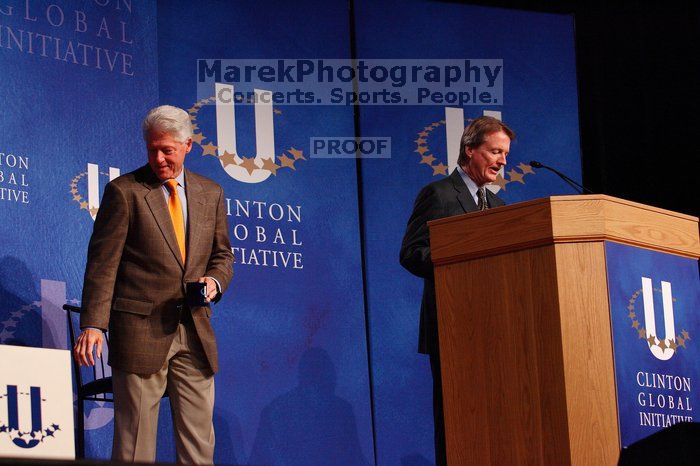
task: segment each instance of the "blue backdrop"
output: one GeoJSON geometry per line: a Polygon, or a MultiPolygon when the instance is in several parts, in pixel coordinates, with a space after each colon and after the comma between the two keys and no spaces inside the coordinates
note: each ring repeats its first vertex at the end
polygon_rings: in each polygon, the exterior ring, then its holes
{"type": "MultiPolygon", "coordinates": [[[[572,17],[511,11],[437,2],[408,1],[385,2],[357,1],[356,6],[357,56],[437,59],[463,57],[503,60],[503,106],[464,106],[465,123],[489,110],[501,112],[502,119],[516,132],[499,196],[509,203],[556,194],[570,194],[570,187],[546,173],[534,173],[526,164],[533,159],[555,166],[580,181],[580,167],[573,25],[572,17]],[[386,11],[391,11],[392,21],[386,22],[386,11]]],[[[390,136],[392,143],[392,159],[362,159],[363,226],[376,434],[377,464],[428,464],[432,462],[432,387],[428,357],[416,354],[422,280],[409,274],[398,262],[400,244],[415,197],[422,186],[447,174],[446,106],[362,106],[360,110],[360,131],[362,136],[390,136]]]]}
{"type": "MultiPolygon", "coordinates": [[[[116,168],[123,174],[146,162],[138,124],[149,107],[168,103],[188,109],[196,126],[195,145],[185,165],[223,185],[228,200],[230,233],[237,260],[232,287],[213,313],[221,354],[216,403],[217,462],[263,464],[432,464],[431,378],[426,357],[416,354],[421,282],[398,265],[398,249],[415,195],[422,186],[447,174],[446,106],[369,106],[275,105],[271,122],[275,153],[266,155],[274,173],[262,182],[250,182],[250,176],[265,170],[242,164],[261,150],[256,143],[255,105],[235,105],[235,126],[217,127],[216,105],[197,86],[197,59],[322,58],[349,60],[354,39],[355,57],[382,59],[490,59],[503,61],[503,102],[493,106],[463,106],[462,122],[493,110],[518,133],[498,192],[508,203],[570,191],[567,185],[545,174],[535,174],[521,163],[534,159],[555,165],[580,182],[580,169],[572,18],[426,1],[391,2],[347,1],[288,3],[270,1],[112,1],[103,6],[91,1],[34,1],[6,0],[0,7],[0,67],[2,71],[0,129],[0,343],[65,348],[67,336],[60,305],[80,298],[87,243],[92,229],[90,190],[99,195],[116,168]],[[391,138],[391,157],[381,159],[356,160],[310,157],[309,138],[356,135],[391,138]],[[239,159],[230,159],[221,150],[235,130],[239,159]],[[97,179],[88,176],[88,164],[98,165],[97,179]]],[[[94,404],[87,410],[88,457],[110,456],[112,407],[94,404]]],[[[168,411],[162,407],[158,460],[175,459],[168,411]]]]}

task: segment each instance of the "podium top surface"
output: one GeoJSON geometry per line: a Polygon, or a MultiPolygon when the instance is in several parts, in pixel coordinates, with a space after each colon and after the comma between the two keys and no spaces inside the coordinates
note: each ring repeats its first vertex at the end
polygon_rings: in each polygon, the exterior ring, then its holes
{"type": "Polygon", "coordinates": [[[605,195],[577,195],[573,196],[554,196],[436,220],[429,222],[432,260],[437,265],[551,244],[599,241],[612,241],[697,259],[700,255],[700,242],[698,232],[698,218],[605,195]]]}

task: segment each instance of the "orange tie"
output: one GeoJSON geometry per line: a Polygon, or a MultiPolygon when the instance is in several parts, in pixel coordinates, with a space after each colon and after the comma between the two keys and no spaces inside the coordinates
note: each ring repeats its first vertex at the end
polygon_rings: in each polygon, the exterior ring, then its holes
{"type": "Polygon", "coordinates": [[[184,263],[186,258],[185,243],[185,232],[184,219],[182,211],[182,206],[177,191],[178,182],[174,179],[167,180],[166,185],[170,193],[168,205],[169,210],[183,262],[184,263]]]}

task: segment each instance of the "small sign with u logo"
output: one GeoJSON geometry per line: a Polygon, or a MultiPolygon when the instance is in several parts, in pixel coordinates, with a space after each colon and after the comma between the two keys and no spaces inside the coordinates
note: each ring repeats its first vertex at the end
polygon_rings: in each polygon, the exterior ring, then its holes
{"type": "Polygon", "coordinates": [[[700,403],[700,391],[696,386],[700,378],[700,348],[695,339],[700,333],[700,285],[697,260],[609,242],[606,247],[609,293],[621,442],[623,447],[679,422],[697,422],[696,410],[700,403]]]}
{"type": "Polygon", "coordinates": [[[69,351],[0,345],[0,457],[31,458],[73,459],[75,455],[73,420],[73,401],[69,351]]]}

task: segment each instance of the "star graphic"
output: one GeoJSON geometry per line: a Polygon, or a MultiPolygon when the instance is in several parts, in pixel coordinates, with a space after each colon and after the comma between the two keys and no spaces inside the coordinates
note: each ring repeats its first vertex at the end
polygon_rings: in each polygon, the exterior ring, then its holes
{"type": "Polygon", "coordinates": [[[627,307],[628,310],[633,311],[635,306],[633,304],[629,304],[627,307]]]}
{"type": "Polygon", "coordinates": [[[282,111],[278,109],[273,109],[273,113],[276,114],[282,114],[282,111]]]}
{"type": "Polygon", "coordinates": [[[216,156],[216,152],[217,146],[210,142],[210,143],[201,146],[203,150],[203,156],[209,155],[216,156]]]}
{"type": "Polygon", "coordinates": [[[54,436],[54,431],[53,431],[48,428],[44,430],[45,434],[45,436],[54,436]]]}
{"type": "Polygon", "coordinates": [[[82,202],[80,202],[80,209],[83,210],[88,210],[88,202],[84,201],[82,202]]]}
{"type": "Polygon", "coordinates": [[[281,167],[275,163],[274,158],[275,157],[270,157],[272,158],[263,159],[263,165],[262,169],[269,170],[272,174],[276,176],[276,172],[281,167]]]}
{"type": "Polygon", "coordinates": [[[97,214],[98,210],[98,208],[90,208],[89,211],[92,216],[95,216],[97,214]]]}
{"type": "Polygon", "coordinates": [[[78,201],[80,201],[81,197],[80,195],[74,194],[73,196],[73,200],[78,201]]]}
{"type": "MultiPolygon", "coordinates": [[[[12,317],[22,317],[22,311],[15,311],[11,312],[11,314],[12,317]]],[[[22,306],[22,310],[27,311],[31,309],[31,306],[22,306]]]]}
{"type": "Polygon", "coordinates": [[[523,175],[517,172],[513,169],[511,169],[508,173],[511,182],[520,182],[521,184],[525,184],[523,180],[523,175]]]}
{"type": "Polygon", "coordinates": [[[433,130],[433,129],[432,125],[427,125],[429,126],[424,127],[424,130],[429,132],[433,130]]]}
{"type": "Polygon", "coordinates": [[[647,339],[646,339],[650,346],[652,346],[656,344],[656,340],[655,336],[651,335],[649,335],[647,339]]]}
{"type": "Polygon", "coordinates": [[[429,150],[428,147],[424,146],[420,146],[413,152],[416,152],[422,155],[428,151],[429,150]]]}
{"type": "Polygon", "coordinates": [[[199,109],[200,106],[198,104],[194,104],[191,108],[188,109],[188,112],[191,113],[196,113],[199,109]]]}
{"type": "Polygon", "coordinates": [[[681,333],[683,337],[685,340],[689,340],[691,339],[688,332],[684,329],[681,333]]]}
{"type": "Polygon", "coordinates": [[[60,430],[60,428],[58,424],[53,423],[51,426],[54,430],[55,431],[60,430]]]}
{"type": "Polygon", "coordinates": [[[679,336],[677,338],[678,345],[684,348],[686,348],[685,343],[685,339],[679,336]]]}
{"type": "Polygon", "coordinates": [[[428,132],[424,131],[418,133],[419,136],[424,137],[428,136],[428,132]]]}
{"type": "Polygon", "coordinates": [[[676,350],[678,346],[674,340],[672,339],[668,341],[670,342],[669,343],[668,347],[672,349],[672,350],[676,350]]]}
{"type": "Polygon", "coordinates": [[[632,319],[636,317],[636,313],[634,311],[630,311],[628,315],[629,318],[632,319]]]}
{"type": "Polygon", "coordinates": [[[433,176],[435,176],[439,174],[447,175],[447,169],[448,167],[441,162],[440,163],[434,166],[432,166],[433,170],[433,176]]]}
{"type": "Polygon", "coordinates": [[[638,330],[638,334],[640,339],[646,339],[646,330],[643,328],[639,329],[638,330]]]}
{"type": "Polygon", "coordinates": [[[521,162],[518,166],[523,174],[534,174],[534,171],[530,165],[526,164],[521,162]]]}
{"type": "Polygon", "coordinates": [[[633,320],[632,327],[636,329],[638,329],[640,324],[639,323],[637,320],[633,320]]]}
{"type": "Polygon", "coordinates": [[[427,154],[429,155],[422,155],[420,163],[422,164],[426,164],[430,166],[432,166],[432,162],[436,160],[436,158],[431,154],[427,154]]]}
{"type": "Polygon", "coordinates": [[[228,151],[224,151],[224,152],[219,158],[225,168],[229,165],[237,165],[237,164],[235,160],[235,153],[229,153],[228,151]]]}
{"type": "Polygon", "coordinates": [[[658,345],[662,350],[667,348],[667,346],[665,342],[665,340],[660,340],[659,344],[658,345]]]}
{"type": "Polygon", "coordinates": [[[294,166],[294,160],[283,154],[284,155],[282,155],[278,157],[281,163],[281,166],[291,168],[291,169],[296,170],[294,166]]]}
{"type": "Polygon", "coordinates": [[[78,191],[77,188],[72,188],[70,191],[70,193],[75,195],[75,193],[76,195],[78,191]]]}
{"type": "Polygon", "coordinates": [[[16,321],[9,319],[2,322],[1,322],[5,327],[6,328],[12,327],[16,327],[17,321],[16,321]]]}
{"type": "Polygon", "coordinates": [[[3,425],[4,426],[0,426],[0,432],[7,432],[7,427],[3,425]]]}
{"type": "Polygon", "coordinates": [[[194,142],[201,145],[202,142],[205,138],[203,134],[201,133],[196,133],[192,135],[192,138],[193,142],[194,142]]]}
{"type": "Polygon", "coordinates": [[[508,183],[508,181],[507,181],[499,174],[496,179],[493,183],[495,185],[499,186],[501,189],[506,190],[506,186],[508,183]]]}
{"type": "Polygon", "coordinates": [[[419,145],[420,145],[424,144],[427,140],[424,138],[422,137],[415,140],[413,141],[415,142],[419,145]]]}
{"type": "Polygon", "coordinates": [[[193,130],[193,131],[199,129],[198,124],[192,124],[191,126],[193,130]]]}
{"type": "Polygon", "coordinates": [[[294,160],[298,160],[301,159],[306,160],[304,156],[303,155],[303,151],[298,150],[293,147],[292,147],[287,151],[292,154],[294,158],[294,160]]]}
{"type": "Polygon", "coordinates": [[[253,157],[249,158],[243,157],[242,158],[243,161],[238,165],[240,166],[248,171],[249,174],[252,174],[254,170],[258,169],[257,165],[255,163],[255,158],[253,157]]]}

